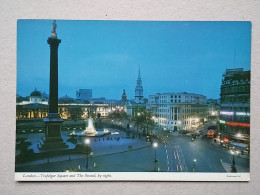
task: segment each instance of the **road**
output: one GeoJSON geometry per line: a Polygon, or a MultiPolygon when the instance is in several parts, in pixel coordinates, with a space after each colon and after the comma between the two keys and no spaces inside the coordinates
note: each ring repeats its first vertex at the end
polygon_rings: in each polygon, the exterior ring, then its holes
{"type": "MultiPolygon", "coordinates": [[[[207,139],[200,136],[192,142],[191,136],[185,135],[180,135],[176,132],[167,135],[161,136],[162,143],[160,148],[161,160],[164,164],[161,164],[161,171],[185,171],[192,172],[194,168],[193,163],[194,159],[196,159],[194,171],[199,172],[225,172],[221,162],[230,163],[231,165],[233,157],[229,152],[213,144],[211,139],[207,139]],[[167,159],[165,163],[163,159],[167,159]]],[[[235,161],[239,172],[249,172],[249,160],[244,158],[235,157],[235,161]]],[[[203,126],[197,131],[202,130],[206,133],[207,127],[216,123],[213,121],[206,125],[207,126],[203,126]]]]}

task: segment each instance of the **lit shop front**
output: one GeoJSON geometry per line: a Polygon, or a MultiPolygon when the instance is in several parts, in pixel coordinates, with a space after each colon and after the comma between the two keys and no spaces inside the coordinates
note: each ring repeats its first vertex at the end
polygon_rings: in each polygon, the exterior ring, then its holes
{"type": "Polygon", "coordinates": [[[249,146],[250,140],[250,123],[245,123],[228,121],[220,120],[221,140],[221,144],[222,142],[223,146],[228,148],[229,149],[240,151],[242,153],[249,153],[250,144],[249,146]]]}

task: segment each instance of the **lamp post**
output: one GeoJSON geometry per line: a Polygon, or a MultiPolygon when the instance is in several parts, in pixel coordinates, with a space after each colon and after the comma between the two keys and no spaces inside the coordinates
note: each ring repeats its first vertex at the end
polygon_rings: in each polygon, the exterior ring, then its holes
{"type": "Polygon", "coordinates": [[[158,144],[159,143],[155,142],[154,141],[153,146],[155,149],[155,161],[154,159],[155,167],[155,172],[158,172],[158,162],[156,154],[157,146],[158,148],[158,144]]]}
{"type": "Polygon", "coordinates": [[[232,158],[231,171],[231,172],[236,173],[237,171],[235,164],[235,157],[234,159],[235,151],[234,153],[231,149],[232,158]]]}
{"type": "Polygon", "coordinates": [[[195,172],[196,164],[196,159],[194,159],[193,162],[193,172],[195,172]]]}
{"type": "Polygon", "coordinates": [[[88,168],[88,158],[89,148],[88,148],[90,143],[90,139],[88,138],[85,139],[86,149],[86,171],[88,168]]]}

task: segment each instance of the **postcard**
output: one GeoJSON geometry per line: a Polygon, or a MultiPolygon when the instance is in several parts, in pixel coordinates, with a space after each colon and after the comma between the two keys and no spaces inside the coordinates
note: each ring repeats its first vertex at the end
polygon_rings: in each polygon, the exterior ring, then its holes
{"type": "Polygon", "coordinates": [[[247,21],[135,21],[69,20],[36,20],[22,19],[17,21],[17,80],[16,125],[15,178],[18,181],[250,181],[250,95],[251,39],[251,22],[247,21]]]}

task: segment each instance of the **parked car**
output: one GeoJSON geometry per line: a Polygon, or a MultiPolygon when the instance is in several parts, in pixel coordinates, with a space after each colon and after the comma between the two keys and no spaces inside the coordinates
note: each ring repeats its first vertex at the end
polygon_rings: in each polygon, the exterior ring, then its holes
{"type": "Polygon", "coordinates": [[[182,134],[187,134],[189,132],[185,130],[180,130],[179,133],[182,134]]]}

